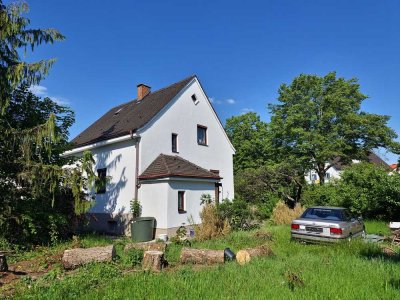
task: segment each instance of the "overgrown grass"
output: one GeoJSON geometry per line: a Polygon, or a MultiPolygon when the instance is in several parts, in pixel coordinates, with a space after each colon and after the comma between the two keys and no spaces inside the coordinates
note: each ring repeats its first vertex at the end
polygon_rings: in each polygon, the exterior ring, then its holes
{"type": "MultiPolygon", "coordinates": [[[[122,239],[113,241],[117,246],[118,259],[115,263],[87,265],[68,275],[59,269],[55,269],[44,278],[33,281],[27,279],[18,285],[19,291],[15,298],[28,299],[190,299],[227,299],[346,299],[394,299],[400,296],[400,265],[396,258],[385,257],[381,253],[379,245],[364,243],[360,240],[336,245],[306,245],[290,241],[289,226],[273,226],[267,225],[262,230],[272,232],[273,240],[269,242],[275,254],[271,257],[256,259],[243,266],[231,262],[224,265],[200,268],[189,266],[178,266],[178,262],[181,246],[171,245],[165,254],[172,267],[158,274],[154,274],[137,270],[133,272],[125,273],[123,245],[127,241],[122,239]]],[[[267,242],[254,237],[254,232],[234,232],[221,239],[193,243],[192,247],[218,249],[229,247],[235,252],[242,248],[255,246],[267,242]]],[[[367,222],[367,233],[378,233],[386,228],[382,222],[367,222]]],[[[85,240],[90,246],[111,242],[102,240],[98,242],[94,236],[85,240]]]]}

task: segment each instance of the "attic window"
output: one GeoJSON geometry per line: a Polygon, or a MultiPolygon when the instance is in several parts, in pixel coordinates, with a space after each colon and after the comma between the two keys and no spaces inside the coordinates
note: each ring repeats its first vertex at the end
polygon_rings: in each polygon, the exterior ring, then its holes
{"type": "Polygon", "coordinates": [[[194,94],[190,97],[196,106],[199,101],[197,98],[196,94],[194,94]]]}

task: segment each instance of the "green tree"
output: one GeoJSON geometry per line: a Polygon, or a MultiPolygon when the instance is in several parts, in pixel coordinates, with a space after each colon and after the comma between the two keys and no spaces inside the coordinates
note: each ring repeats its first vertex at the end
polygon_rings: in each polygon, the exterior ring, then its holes
{"type": "Polygon", "coordinates": [[[20,54],[22,49],[26,53],[30,48],[33,52],[34,48],[44,43],[52,43],[56,41],[63,40],[64,36],[54,29],[32,29],[27,27],[31,21],[22,15],[30,10],[25,2],[16,2],[8,5],[4,5],[2,0],[0,0],[0,110],[3,114],[9,103],[11,95],[16,88],[22,85],[30,86],[38,83],[47,75],[50,68],[56,60],[51,59],[28,63],[21,60],[20,54]]]}
{"type": "Polygon", "coordinates": [[[390,117],[367,113],[361,110],[361,104],[368,97],[361,93],[357,79],[351,79],[337,78],[334,71],[322,77],[314,75],[301,75],[295,78],[290,85],[282,84],[279,89],[278,104],[269,105],[272,116],[270,126],[274,147],[277,151],[277,156],[279,160],[294,161],[306,170],[315,170],[319,176],[320,184],[324,184],[325,175],[328,169],[332,167],[331,163],[336,157],[340,157],[342,164],[348,164],[353,159],[364,160],[372,149],[383,147],[399,154],[399,144],[394,141],[397,136],[394,130],[388,127],[387,123],[390,117]]]}
{"type": "Polygon", "coordinates": [[[265,164],[270,157],[270,149],[271,147],[267,123],[261,121],[259,116],[256,113],[251,112],[238,116],[234,116],[228,119],[227,118],[225,129],[227,134],[236,150],[236,153],[234,157],[234,171],[236,175],[238,171],[250,168],[256,168],[265,164]]]}

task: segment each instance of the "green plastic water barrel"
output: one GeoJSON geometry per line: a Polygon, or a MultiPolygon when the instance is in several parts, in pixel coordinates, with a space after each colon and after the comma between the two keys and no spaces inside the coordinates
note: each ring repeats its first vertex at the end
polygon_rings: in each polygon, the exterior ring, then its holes
{"type": "Polygon", "coordinates": [[[154,239],[154,234],[155,218],[153,217],[137,217],[131,224],[131,237],[133,241],[138,242],[142,242],[149,241],[154,239]]]}

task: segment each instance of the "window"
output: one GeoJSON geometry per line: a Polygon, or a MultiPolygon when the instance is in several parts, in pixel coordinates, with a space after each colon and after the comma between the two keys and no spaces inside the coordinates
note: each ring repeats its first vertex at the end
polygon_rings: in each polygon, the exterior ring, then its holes
{"type": "Polygon", "coordinates": [[[330,178],[330,173],[326,173],[325,176],[325,177],[328,181],[330,178]]]}
{"type": "Polygon", "coordinates": [[[317,179],[317,175],[315,174],[311,174],[311,179],[312,181],[316,181],[317,179]]]}
{"type": "Polygon", "coordinates": [[[172,152],[177,153],[178,153],[178,134],[172,133],[172,152]]]}
{"type": "Polygon", "coordinates": [[[186,212],[185,205],[185,192],[183,191],[178,191],[178,212],[180,213],[184,213],[186,212]]]}
{"type": "Polygon", "coordinates": [[[199,145],[207,145],[207,127],[200,125],[198,125],[197,128],[197,141],[199,145]]]}
{"type": "Polygon", "coordinates": [[[107,168],[97,169],[98,179],[96,183],[96,193],[99,194],[104,194],[106,191],[106,169],[107,168]]]}
{"type": "Polygon", "coordinates": [[[197,98],[195,94],[194,93],[191,97],[194,103],[195,102],[197,101],[197,98]]]}

